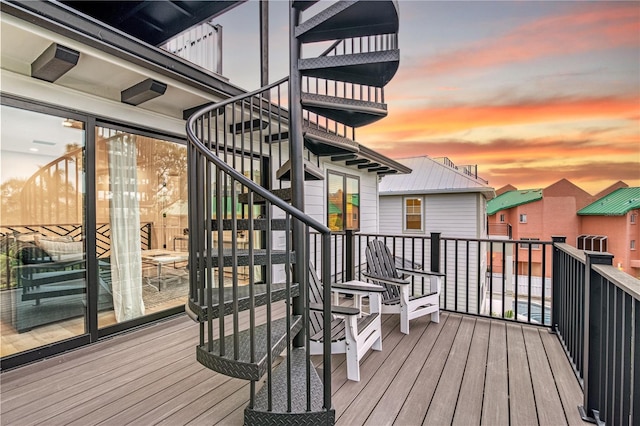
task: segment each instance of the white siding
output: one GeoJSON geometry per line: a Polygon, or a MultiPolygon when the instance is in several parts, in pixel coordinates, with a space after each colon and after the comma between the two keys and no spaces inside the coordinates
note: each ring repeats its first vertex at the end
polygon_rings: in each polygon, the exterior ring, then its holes
{"type": "MultiPolygon", "coordinates": [[[[459,194],[435,194],[413,195],[424,198],[425,226],[425,233],[413,233],[403,232],[404,211],[403,207],[404,197],[399,195],[380,197],[379,230],[381,234],[427,237],[433,232],[441,233],[441,238],[458,238],[473,239],[483,237],[483,224],[482,207],[485,203],[483,195],[475,193],[461,193],[459,194]]],[[[483,289],[486,278],[486,251],[483,244],[480,249],[480,262],[478,262],[478,242],[469,242],[469,253],[467,258],[467,246],[465,242],[458,243],[458,252],[456,257],[455,241],[447,241],[447,254],[441,261],[440,271],[446,274],[446,289],[442,289],[442,304],[450,309],[458,308],[464,310],[467,306],[467,285],[469,297],[469,311],[477,312],[478,288],[483,289]]],[[[413,254],[416,263],[424,264],[429,268],[430,250],[430,242],[425,240],[424,246],[420,238],[414,240],[414,248],[408,240],[402,254],[401,240],[396,241],[395,254],[410,259],[413,254]]],[[[481,297],[481,306],[485,298],[481,297]]]]}

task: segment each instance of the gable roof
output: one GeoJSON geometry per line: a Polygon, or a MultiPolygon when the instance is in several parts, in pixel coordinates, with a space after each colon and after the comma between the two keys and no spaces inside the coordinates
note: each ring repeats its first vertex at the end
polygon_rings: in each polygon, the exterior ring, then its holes
{"type": "Polygon", "coordinates": [[[527,189],[523,190],[509,191],[491,200],[487,204],[487,215],[493,215],[499,211],[540,200],[543,196],[542,189],[527,189]]]}
{"type": "Polygon", "coordinates": [[[621,188],[599,199],[587,206],[577,212],[578,215],[597,215],[612,216],[623,215],[631,210],[640,208],[640,187],[633,187],[629,188],[621,188]]]}
{"type": "Polygon", "coordinates": [[[379,196],[423,194],[466,193],[482,193],[488,200],[495,196],[495,190],[483,182],[455,169],[425,156],[395,160],[411,169],[411,173],[400,175],[389,175],[384,177],[379,184],[379,196]]]}

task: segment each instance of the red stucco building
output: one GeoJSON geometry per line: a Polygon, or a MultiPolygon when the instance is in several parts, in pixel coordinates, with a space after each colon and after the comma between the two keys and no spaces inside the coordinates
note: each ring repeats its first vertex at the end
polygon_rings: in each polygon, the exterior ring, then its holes
{"type": "MultiPolygon", "coordinates": [[[[581,249],[608,252],[614,254],[614,264],[624,271],[636,277],[640,276],[640,261],[637,245],[640,240],[638,233],[638,212],[640,208],[640,188],[629,188],[624,182],[617,182],[596,195],[591,195],[565,178],[545,188],[519,190],[510,185],[495,191],[499,195],[487,204],[488,228],[490,238],[506,238],[514,240],[533,240],[550,241],[553,236],[566,236],[566,242],[581,249]]],[[[516,268],[517,274],[522,274],[531,267],[534,273],[542,276],[542,250],[532,249],[530,266],[528,246],[519,245],[516,268]]],[[[551,273],[551,252],[547,249],[545,263],[545,276],[549,277],[551,273]]],[[[494,259],[496,266],[501,263],[494,259]]]]}

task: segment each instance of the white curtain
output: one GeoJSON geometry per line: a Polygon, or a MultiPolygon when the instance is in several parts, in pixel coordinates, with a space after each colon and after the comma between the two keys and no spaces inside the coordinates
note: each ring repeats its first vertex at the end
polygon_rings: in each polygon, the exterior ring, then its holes
{"type": "Polygon", "coordinates": [[[113,131],[113,135],[108,142],[109,172],[109,180],[112,197],[110,204],[111,258],[111,265],[113,300],[116,321],[120,322],[130,320],[144,315],[145,308],[142,297],[142,272],[140,230],[140,217],[137,184],[137,152],[135,135],[113,131]]]}

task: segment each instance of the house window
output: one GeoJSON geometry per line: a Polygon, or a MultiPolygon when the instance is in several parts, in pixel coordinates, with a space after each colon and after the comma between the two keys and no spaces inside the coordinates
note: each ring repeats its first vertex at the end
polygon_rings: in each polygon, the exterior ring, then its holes
{"type": "Polygon", "coordinates": [[[500,215],[499,219],[500,223],[504,223],[505,221],[505,214],[500,214],[500,215]]]}
{"type": "Polygon", "coordinates": [[[332,171],[328,171],[327,222],[328,227],[333,231],[356,230],[360,230],[359,197],[359,177],[348,175],[332,171]]]}
{"type": "Polygon", "coordinates": [[[420,198],[405,198],[404,203],[405,216],[404,221],[404,231],[423,231],[423,200],[420,198]]]}
{"type": "Polygon", "coordinates": [[[630,248],[631,250],[635,250],[636,248],[636,240],[631,240],[630,243],[630,248]]]}
{"type": "Polygon", "coordinates": [[[637,222],[637,214],[634,213],[630,215],[630,223],[632,224],[636,224],[637,222]]]}
{"type": "Polygon", "coordinates": [[[519,222],[522,223],[527,223],[527,215],[525,214],[520,214],[519,217],[519,222]]]}
{"type": "MultiPolygon", "coordinates": [[[[532,243],[527,243],[521,242],[520,244],[520,248],[524,249],[528,249],[529,247],[532,249],[540,249],[541,245],[540,244],[532,243]]],[[[521,238],[522,241],[538,241],[541,239],[537,238],[521,238]]]]}

